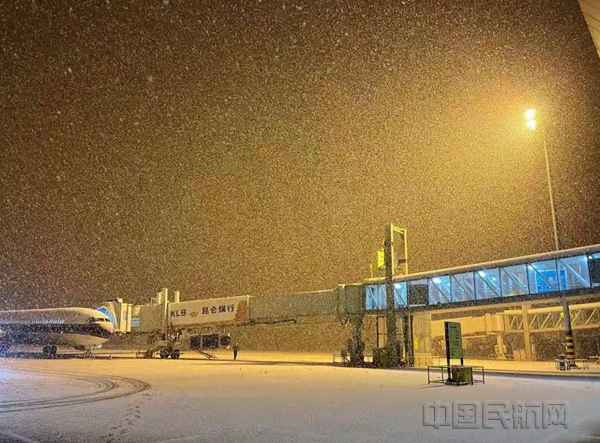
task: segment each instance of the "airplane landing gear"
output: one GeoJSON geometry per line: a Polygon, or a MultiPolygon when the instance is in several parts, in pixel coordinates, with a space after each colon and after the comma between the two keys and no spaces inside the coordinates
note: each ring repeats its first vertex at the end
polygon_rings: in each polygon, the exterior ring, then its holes
{"type": "Polygon", "coordinates": [[[172,359],[179,359],[181,354],[181,351],[177,348],[175,348],[171,345],[167,345],[169,346],[160,349],[159,351],[159,355],[161,359],[165,359],[170,357],[172,359]]]}
{"type": "Polygon", "coordinates": [[[43,347],[42,351],[45,358],[56,358],[57,356],[57,346],[55,345],[47,345],[43,347]]]}
{"type": "Polygon", "coordinates": [[[11,346],[11,344],[9,341],[1,340],[0,341],[0,357],[1,357],[5,356],[8,352],[11,346]]]}

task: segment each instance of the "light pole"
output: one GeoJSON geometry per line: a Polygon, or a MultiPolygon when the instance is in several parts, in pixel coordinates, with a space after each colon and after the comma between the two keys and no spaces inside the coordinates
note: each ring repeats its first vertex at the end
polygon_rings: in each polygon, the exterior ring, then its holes
{"type": "MultiPolygon", "coordinates": [[[[556,251],[561,250],[560,246],[556,220],[556,216],[553,193],[549,160],[547,145],[547,138],[545,126],[542,124],[541,131],[542,129],[543,146],[545,158],[546,172],[547,176],[549,196],[552,218],[555,247],[556,251]]],[[[535,131],[537,127],[536,112],[534,109],[529,109],[525,111],[526,126],[535,131]]]]}
{"type": "MultiPolygon", "coordinates": [[[[561,249],[559,239],[556,219],[556,215],[553,192],[550,167],[549,158],[547,147],[547,137],[545,125],[541,125],[547,178],[550,204],[555,245],[555,250],[558,251],[561,249]]],[[[562,301],[563,313],[565,321],[566,358],[570,361],[572,366],[576,366],[574,362],[574,349],[572,327],[571,322],[569,305],[566,297],[561,296],[562,301]]],[[[526,109],[525,114],[526,126],[535,131],[537,127],[536,111],[533,109],[526,109]]],[[[560,280],[558,277],[556,280],[558,285],[560,280]]]]}

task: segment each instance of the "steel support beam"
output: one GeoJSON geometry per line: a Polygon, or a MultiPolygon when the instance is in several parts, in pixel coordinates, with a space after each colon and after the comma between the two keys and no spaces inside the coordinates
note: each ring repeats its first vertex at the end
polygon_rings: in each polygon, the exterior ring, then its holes
{"type": "Polygon", "coordinates": [[[531,343],[531,339],[530,335],[529,324],[528,311],[529,307],[526,303],[522,305],[523,321],[523,335],[524,339],[525,357],[527,361],[532,361],[531,343]]]}
{"type": "Polygon", "coordinates": [[[386,344],[387,352],[390,357],[391,363],[395,366],[399,363],[398,356],[396,315],[394,299],[394,286],[393,282],[394,268],[392,234],[393,226],[390,224],[386,226],[385,233],[384,251],[385,263],[386,308],[386,325],[387,331],[386,344]]]}

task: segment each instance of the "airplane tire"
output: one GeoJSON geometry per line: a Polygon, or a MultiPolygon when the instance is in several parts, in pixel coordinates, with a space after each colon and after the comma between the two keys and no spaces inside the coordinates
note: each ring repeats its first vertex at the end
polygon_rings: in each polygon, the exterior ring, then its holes
{"type": "Polygon", "coordinates": [[[165,349],[161,349],[159,353],[161,359],[164,359],[168,357],[169,356],[169,352],[165,349]]]}
{"type": "Polygon", "coordinates": [[[52,345],[51,347],[50,345],[50,355],[53,357],[51,358],[56,358],[57,354],[57,347],[56,345],[52,345]]]}
{"type": "Polygon", "coordinates": [[[8,352],[11,346],[11,345],[10,341],[2,340],[0,340],[0,357],[5,356],[8,352]]]}
{"type": "Polygon", "coordinates": [[[44,348],[42,350],[44,357],[49,357],[51,354],[51,350],[50,346],[46,346],[48,345],[42,347],[44,348]]]}
{"type": "Polygon", "coordinates": [[[171,358],[174,359],[179,359],[180,357],[180,351],[176,350],[171,353],[171,358]]]}

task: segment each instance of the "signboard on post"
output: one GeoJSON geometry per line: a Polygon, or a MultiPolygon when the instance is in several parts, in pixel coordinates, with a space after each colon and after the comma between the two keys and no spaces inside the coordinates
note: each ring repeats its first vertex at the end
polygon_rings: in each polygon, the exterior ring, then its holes
{"type": "Polygon", "coordinates": [[[377,255],[377,269],[379,269],[380,270],[385,268],[385,261],[384,248],[382,248],[378,250],[377,255]]]}
{"type": "Polygon", "coordinates": [[[446,353],[448,365],[450,365],[450,359],[460,359],[463,365],[463,350],[462,343],[461,324],[457,322],[444,322],[445,330],[446,353]]]}
{"type": "Polygon", "coordinates": [[[248,296],[208,299],[174,303],[170,303],[168,307],[168,320],[171,325],[177,327],[187,327],[206,324],[210,324],[227,322],[246,323],[249,321],[249,317],[248,296]]]}

